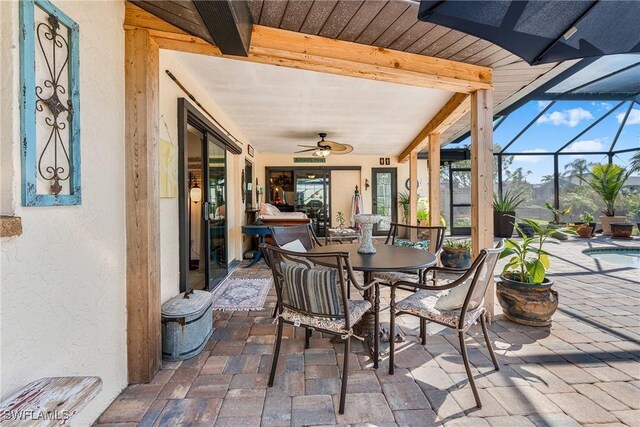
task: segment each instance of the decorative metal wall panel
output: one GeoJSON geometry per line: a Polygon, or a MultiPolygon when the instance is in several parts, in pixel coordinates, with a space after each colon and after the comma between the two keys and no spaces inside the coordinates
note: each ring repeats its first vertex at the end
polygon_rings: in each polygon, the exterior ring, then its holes
{"type": "Polygon", "coordinates": [[[21,0],[20,5],[21,44],[20,48],[21,84],[21,146],[22,168],[22,205],[29,206],[81,205],[79,78],[79,28],[77,24],[47,0],[21,0]]]}

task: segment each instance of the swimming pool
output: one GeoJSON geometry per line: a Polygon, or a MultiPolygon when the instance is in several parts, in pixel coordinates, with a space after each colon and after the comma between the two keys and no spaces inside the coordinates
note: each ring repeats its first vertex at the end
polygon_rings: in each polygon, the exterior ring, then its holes
{"type": "Polygon", "coordinates": [[[622,265],[628,267],[640,268],[640,248],[621,248],[617,247],[615,248],[607,248],[587,249],[583,251],[583,253],[601,261],[622,265]]]}

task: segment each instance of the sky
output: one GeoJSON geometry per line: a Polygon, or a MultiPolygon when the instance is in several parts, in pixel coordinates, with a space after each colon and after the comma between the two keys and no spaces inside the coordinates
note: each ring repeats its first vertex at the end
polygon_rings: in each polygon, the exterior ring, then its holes
{"type": "MultiPolygon", "coordinates": [[[[553,153],[569,142],[604,115],[609,114],[606,118],[572,142],[560,152],[566,154],[559,157],[559,171],[563,171],[565,165],[578,158],[583,158],[590,162],[607,163],[607,155],[583,155],[582,152],[608,152],[629,108],[631,102],[607,101],[558,101],[547,111],[521,136],[506,150],[511,153],[529,152],[534,153],[553,153]]],[[[550,103],[546,101],[531,101],[509,115],[494,133],[494,143],[504,147],[550,103]]],[[[539,183],[544,175],[553,174],[553,156],[545,155],[515,156],[511,169],[521,167],[526,171],[531,171],[527,179],[530,183],[539,183]]],[[[616,144],[614,150],[640,148],[640,104],[634,103],[616,144]]],[[[626,165],[633,152],[614,156],[614,163],[626,165]]],[[[462,144],[469,144],[468,137],[462,144]]]]}
{"type": "MultiPolygon", "coordinates": [[[[567,164],[581,157],[592,163],[604,163],[609,161],[606,155],[585,155],[580,153],[589,152],[609,152],[622,122],[625,123],[615,145],[614,151],[636,148],[640,150],[640,106],[639,102],[603,101],[559,101],[544,111],[551,101],[531,101],[510,114],[494,132],[494,143],[504,147],[512,141],[518,133],[537,116],[544,112],[528,130],[509,146],[507,153],[541,153],[537,155],[516,156],[510,169],[522,168],[531,172],[526,179],[531,183],[539,183],[543,176],[553,174],[553,156],[542,153],[554,153],[566,145],[561,152],[566,155],[559,156],[559,172],[563,172],[567,164]],[[580,134],[604,116],[607,116],[591,129],[580,134]]],[[[616,88],[625,88],[632,93],[638,86],[638,66],[640,55],[605,55],[550,88],[548,92],[558,94],[577,89],[600,91],[612,85],[616,88]]],[[[633,153],[625,153],[614,156],[613,162],[622,166],[627,165],[633,153]]],[[[471,138],[466,138],[461,145],[468,145],[471,138]]]]}

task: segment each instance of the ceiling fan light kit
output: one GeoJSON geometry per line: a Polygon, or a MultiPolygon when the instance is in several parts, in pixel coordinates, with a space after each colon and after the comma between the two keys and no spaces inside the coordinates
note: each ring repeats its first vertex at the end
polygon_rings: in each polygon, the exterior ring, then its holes
{"type": "Polygon", "coordinates": [[[322,132],[318,134],[320,136],[321,140],[316,143],[316,146],[302,145],[298,145],[307,149],[303,150],[297,151],[295,153],[313,152],[312,155],[316,157],[326,157],[331,154],[347,154],[352,152],[353,148],[351,145],[330,141],[325,140],[327,133],[322,132]]]}

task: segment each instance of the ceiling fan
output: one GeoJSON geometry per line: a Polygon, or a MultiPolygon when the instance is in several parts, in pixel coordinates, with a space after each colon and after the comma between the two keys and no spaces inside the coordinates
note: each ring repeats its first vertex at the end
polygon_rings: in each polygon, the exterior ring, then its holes
{"type": "Polygon", "coordinates": [[[294,152],[296,153],[313,152],[312,156],[322,157],[326,157],[330,154],[347,154],[353,152],[353,147],[350,145],[327,140],[324,139],[328,134],[323,132],[319,134],[321,140],[317,142],[315,146],[305,145],[298,145],[301,147],[306,147],[306,149],[294,152]]]}

